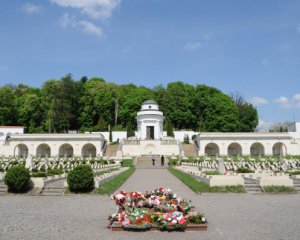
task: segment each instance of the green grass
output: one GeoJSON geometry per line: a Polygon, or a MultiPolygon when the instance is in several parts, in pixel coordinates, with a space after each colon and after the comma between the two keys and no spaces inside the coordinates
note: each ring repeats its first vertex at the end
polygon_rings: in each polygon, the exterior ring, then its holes
{"type": "Polygon", "coordinates": [[[270,193],[292,193],[296,192],[294,188],[293,187],[281,186],[267,186],[265,187],[264,188],[265,192],[270,193]]]}
{"type": "Polygon", "coordinates": [[[116,177],[100,186],[96,191],[99,194],[105,195],[109,195],[116,191],[134,172],[135,170],[135,168],[129,168],[129,169],[117,176],[116,177]]]}
{"type": "Polygon", "coordinates": [[[124,159],[123,161],[122,159],[121,166],[124,167],[133,167],[133,159],[124,159]]]}
{"type": "Polygon", "coordinates": [[[192,177],[187,174],[175,169],[171,167],[167,169],[180,180],[195,192],[198,193],[223,193],[227,192],[236,193],[244,193],[245,191],[244,187],[240,185],[236,186],[222,186],[218,187],[218,186],[211,187],[206,183],[197,181],[196,179],[192,177]]]}

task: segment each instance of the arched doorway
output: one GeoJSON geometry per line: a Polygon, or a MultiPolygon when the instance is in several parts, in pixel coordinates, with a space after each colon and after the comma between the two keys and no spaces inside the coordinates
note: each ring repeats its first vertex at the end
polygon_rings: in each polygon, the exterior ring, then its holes
{"type": "Polygon", "coordinates": [[[236,143],[231,143],[228,147],[228,155],[231,156],[239,156],[237,155],[241,156],[242,154],[242,148],[240,144],[236,143]]]}
{"type": "Polygon", "coordinates": [[[73,147],[69,144],[64,144],[60,146],[59,151],[59,156],[62,157],[72,157],[74,155],[73,152],[73,147]]]}
{"type": "Polygon", "coordinates": [[[220,155],[219,154],[219,146],[215,143],[210,143],[206,145],[205,148],[205,155],[212,156],[220,155]]]}
{"type": "Polygon", "coordinates": [[[15,147],[14,152],[14,156],[17,157],[27,157],[28,155],[28,147],[24,144],[19,144],[15,147]]]}
{"type": "Polygon", "coordinates": [[[273,156],[283,156],[287,155],[287,151],[286,147],[284,143],[278,142],[279,143],[275,143],[273,146],[272,150],[273,156]]]}
{"type": "Polygon", "coordinates": [[[265,155],[265,152],[263,144],[262,144],[258,142],[254,143],[253,143],[250,148],[250,155],[253,156],[261,156],[265,155]]]}
{"type": "Polygon", "coordinates": [[[50,157],[51,155],[51,149],[49,145],[47,144],[40,144],[37,148],[36,152],[36,156],[41,157],[50,157]]]}
{"type": "Polygon", "coordinates": [[[93,144],[89,143],[87,144],[85,144],[82,148],[82,157],[96,157],[96,148],[93,144]]]}

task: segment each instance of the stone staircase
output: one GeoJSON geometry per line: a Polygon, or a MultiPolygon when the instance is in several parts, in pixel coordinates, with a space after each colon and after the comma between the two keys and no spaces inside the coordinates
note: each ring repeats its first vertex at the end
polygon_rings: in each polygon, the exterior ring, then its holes
{"type": "Polygon", "coordinates": [[[59,196],[64,195],[64,183],[65,179],[60,179],[58,180],[57,180],[45,185],[40,194],[43,196],[59,196]]]}
{"type": "Polygon", "coordinates": [[[300,179],[298,178],[292,178],[293,182],[294,188],[297,192],[300,192],[300,179]]]}
{"type": "MultiPolygon", "coordinates": [[[[138,157],[137,160],[135,167],[138,168],[166,168],[166,164],[165,166],[161,166],[161,160],[159,156],[156,156],[155,166],[152,165],[152,160],[151,156],[140,156],[142,157],[138,157]]],[[[165,164],[166,162],[166,157],[165,159],[165,164]]]]}
{"type": "Polygon", "coordinates": [[[8,187],[7,186],[2,179],[0,182],[0,195],[5,195],[7,192],[8,187]]]}
{"type": "Polygon", "coordinates": [[[182,144],[182,146],[184,153],[186,157],[193,157],[197,156],[197,152],[196,147],[194,143],[190,143],[192,144],[182,144]]]}
{"type": "Polygon", "coordinates": [[[119,144],[118,146],[118,144],[112,145],[108,144],[106,148],[106,150],[104,154],[104,156],[110,156],[108,157],[114,156],[118,155],[117,154],[119,144]]]}
{"type": "Polygon", "coordinates": [[[245,178],[244,176],[244,187],[247,193],[261,193],[263,191],[261,187],[259,185],[258,181],[254,179],[249,178],[245,178]]]}

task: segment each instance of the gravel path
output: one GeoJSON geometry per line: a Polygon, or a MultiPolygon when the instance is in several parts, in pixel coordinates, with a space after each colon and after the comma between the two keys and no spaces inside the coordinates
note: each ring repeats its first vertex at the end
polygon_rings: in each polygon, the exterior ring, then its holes
{"type": "Polygon", "coordinates": [[[143,190],[142,186],[150,189],[164,185],[171,188],[183,197],[190,197],[196,207],[205,213],[209,221],[209,228],[207,232],[166,233],[155,232],[137,233],[112,232],[106,228],[107,216],[116,210],[114,203],[107,196],[87,195],[77,195],[52,197],[12,195],[0,197],[0,239],[22,239],[26,240],[41,239],[55,239],[59,240],[70,239],[141,239],[145,240],[162,239],[201,239],[231,239],[235,240],[248,239],[296,240],[300,239],[300,194],[255,195],[245,194],[214,194],[196,195],[184,185],[166,171],[159,170],[154,173],[142,169],[136,171],[133,176],[120,188],[127,190],[143,190]]]}

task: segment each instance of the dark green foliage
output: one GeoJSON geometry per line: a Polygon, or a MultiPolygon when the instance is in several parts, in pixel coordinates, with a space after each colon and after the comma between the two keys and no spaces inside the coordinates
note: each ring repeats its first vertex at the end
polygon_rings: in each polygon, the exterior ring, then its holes
{"type": "Polygon", "coordinates": [[[246,168],[238,168],[237,171],[237,173],[254,173],[254,171],[250,170],[252,169],[246,168]]]}
{"type": "Polygon", "coordinates": [[[101,115],[99,118],[96,128],[93,130],[100,131],[107,131],[107,127],[104,120],[103,116],[101,115]]]}
{"type": "Polygon", "coordinates": [[[135,133],[132,127],[132,123],[130,122],[129,121],[127,128],[127,138],[135,136],[135,133]]]}
{"type": "Polygon", "coordinates": [[[30,178],[30,174],[28,169],[27,169],[22,165],[12,166],[9,170],[7,170],[4,181],[5,181],[5,183],[8,187],[9,191],[19,193],[19,192],[23,192],[27,190],[29,185],[30,178]]]}
{"type": "Polygon", "coordinates": [[[75,81],[70,74],[58,80],[49,80],[44,83],[41,89],[29,87],[21,84],[17,86],[5,86],[0,89],[0,125],[12,125],[17,124],[25,126],[27,132],[65,132],[69,130],[92,131],[100,131],[107,130],[109,125],[114,130],[122,130],[129,129],[129,137],[133,135],[133,131],[136,127],[136,115],[144,101],[150,99],[157,101],[166,118],[165,126],[168,136],[174,136],[173,129],[188,129],[204,131],[253,131],[258,122],[257,111],[252,105],[239,98],[232,99],[218,89],[203,85],[192,85],[181,82],[172,82],[165,87],[161,85],[156,86],[152,89],[142,86],[138,87],[133,84],[121,85],[106,82],[100,78],[90,78],[82,77],[79,81],[75,81]]]}
{"type": "Polygon", "coordinates": [[[112,132],[112,128],[110,126],[109,133],[109,141],[112,142],[113,140],[112,132]]]}
{"type": "Polygon", "coordinates": [[[166,126],[167,136],[171,137],[175,137],[174,136],[173,128],[171,122],[167,119],[166,118],[165,124],[166,126]]]}
{"type": "Polygon", "coordinates": [[[201,214],[197,214],[197,215],[188,216],[190,217],[188,219],[190,223],[195,224],[202,224],[203,222],[202,223],[202,218],[205,216],[201,214]]]}
{"type": "Polygon", "coordinates": [[[251,104],[246,102],[242,96],[238,93],[236,92],[231,95],[232,98],[237,107],[238,111],[239,122],[238,126],[236,130],[238,132],[253,132],[258,124],[259,118],[258,120],[258,116],[257,109],[251,104]]]}
{"type": "Polygon", "coordinates": [[[75,192],[89,192],[93,190],[94,188],[94,177],[93,172],[91,167],[87,165],[80,165],[71,170],[68,174],[67,180],[69,187],[70,191],[75,192]]]}
{"type": "Polygon", "coordinates": [[[189,135],[185,135],[184,137],[184,141],[182,141],[186,144],[189,144],[190,143],[189,140],[190,142],[189,135]]]}

